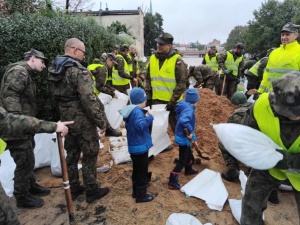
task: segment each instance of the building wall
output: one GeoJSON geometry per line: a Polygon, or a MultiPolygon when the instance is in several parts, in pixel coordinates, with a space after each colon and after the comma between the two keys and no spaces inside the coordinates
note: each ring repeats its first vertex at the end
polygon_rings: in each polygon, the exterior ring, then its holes
{"type": "Polygon", "coordinates": [[[133,44],[135,44],[137,48],[137,51],[139,58],[144,57],[144,18],[142,12],[140,11],[139,15],[111,15],[93,16],[96,22],[105,27],[109,26],[114,22],[118,21],[122,24],[125,24],[128,29],[128,31],[136,38],[133,40],[133,44]]]}

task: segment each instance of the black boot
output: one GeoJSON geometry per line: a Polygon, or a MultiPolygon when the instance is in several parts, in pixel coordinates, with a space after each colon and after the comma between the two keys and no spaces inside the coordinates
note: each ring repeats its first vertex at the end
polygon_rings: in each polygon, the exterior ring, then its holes
{"type": "Polygon", "coordinates": [[[239,179],[239,170],[237,169],[229,169],[226,173],[222,173],[221,175],[222,177],[223,178],[228,181],[235,181],[239,179]]]}
{"type": "Polygon", "coordinates": [[[275,205],[279,204],[278,192],[279,191],[276,190],[272,191],[268,199],[269,202],[275,205]]]}
{"type": "Polygon", "coordinates": [[[185,168],[185,175],[190,175],[198,173],[198,171],[192,168],[192,163],[194,162],[190,161],[189,165],[186,165],[185,168]]]}
{"type": "Polygon", "coordinates": [[[117,131],[111,127],[107,129],[106,128],[105,135],[106,136],[113,136],[117,137],[122,136],[122,132],[118,131],[117,131]]]}
{"type": "Polygon", "coordinates": [[[43,187],[36,183],[36,181],[34,181],[30,183],[30,188],[29,190],[30,194],[41,196],[45,196],[49,194],[50,194],[50,189],[47,187],[43,187]]]}
{"type": "Polygon", "coordinates": [[[174,189],[178,190],[182,187],[181,186],[178,182],[178,180],[180,173],[175,172],[171,172],[170,175],[168,184],[168,188],[170,189],[174,189]]]}
{"type": "Polygon", "coordinates": [[[109,193],[109,188],[105,187],[106,188],[98,188],[95,190],[87,191],[86,194],[86,201],[89,203],[91,203],[105,196],[109,193]]]}
{"type": "Polygon", "coordinates": [[[72,199],[73,200],[77,199],[78,196],[82,194],[83,194],[83,193],[85,189],[84,190],[84,186],[81,185],[77,185],[73,187],[71,187],[71,191],[72,199]]]}
{"type": "Polygon", "coordinates": [[[136,190],[136,203],[150,202],[151,201],[154,199],[154,196],[150,194],[147,194],[147,186],[142,186],[144,187],[137,187],[136,190]]]}
{"type": "Polygon", "coordinates": [[[34,209],[32,208],[38,208],[44,205],[44,200],[37,196],[36,196],[29,194],[21,197],[16,197],[17,205],[19,207],[34,209]]]}

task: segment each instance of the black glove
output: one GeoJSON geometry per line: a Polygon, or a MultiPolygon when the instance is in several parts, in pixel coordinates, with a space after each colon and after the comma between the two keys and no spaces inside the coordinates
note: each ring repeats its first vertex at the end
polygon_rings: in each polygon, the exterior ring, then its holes
{"type": "Polygon", "coordinates": [[[275,150],[283,155],[283,159],[278,162],[275,166],[275,168],[284,170],[291,169],[300,169],[300,154],[295,154],[287,153],[286,151],[279,149],[277,149],[275,150]]]}
{"type": "Polygon", "coordinates": [[[147,108],[149,106],[151,110],[152,103],[152,100],[147,100],[146,104],[147,108]]]}
{"type": "Polygon", "coordinates": [[[173,111],[174,110],[174,106],[173,106],[169,104],[167,104],[165,108],[167,111],[173,111]]]}

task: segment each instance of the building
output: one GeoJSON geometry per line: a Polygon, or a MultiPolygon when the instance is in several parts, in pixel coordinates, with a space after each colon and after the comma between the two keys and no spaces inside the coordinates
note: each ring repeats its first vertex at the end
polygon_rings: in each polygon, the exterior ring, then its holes
{"type": "Polygon", "coordinates": [[[213,39],[213,41],[209,43],[205,46],[203,50],[200,51],[200,57],[204,57],[205,54],[209,51],[211,46],[215,46],[219,54],[221,54],[225,52],[225,48],[221,46],[221,42],[219,40],[213,39]]]}

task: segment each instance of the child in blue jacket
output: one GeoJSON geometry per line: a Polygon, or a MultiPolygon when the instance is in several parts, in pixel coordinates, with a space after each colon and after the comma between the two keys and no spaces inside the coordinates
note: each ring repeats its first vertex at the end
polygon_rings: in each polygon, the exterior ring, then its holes
{"type": "Polygon", "coordinates": [[[136,203],[147,202],[151,201],[155,198],[153,195],[147,194],[148,178],[148,153],[149,149],[153,146],[152,141],[150,130],[152,124],[154,119],[152,113],[152,111],[143,109],[146,105],[146,95],[145,91],[141,88],[133,88],[130,93],[130,98],[132,105],[129,105],[118,111],[123,116],[127,133],[128,150],[130,154],[133,163],[132,180],[132,197],[136,199],[136,203]]]}
{"type": "Polygon", "coordinates": [[[177,190],[181,188],[181,185],[177,182],[181,171],[185,166],[185,175],[196,174],[199,171],[192,169],[192,151],[190,146],[192,138],[196,142],[196,137],[194,132],[195,126],[195,116],[194,111],[196,108],[196,103],[200,100],[200,96],[197,90],[193,88],[186,89],[185,99],[177,103],[175,110],[177,114],[177,121],[175,131],[175,140],[179,147],[179,159],[175,167],[171,172],[168,184],[169,189],[177,189],[177,190]],[[187,135],[185,130],[189,131],[187,135]]]}

